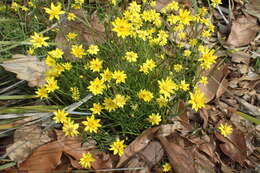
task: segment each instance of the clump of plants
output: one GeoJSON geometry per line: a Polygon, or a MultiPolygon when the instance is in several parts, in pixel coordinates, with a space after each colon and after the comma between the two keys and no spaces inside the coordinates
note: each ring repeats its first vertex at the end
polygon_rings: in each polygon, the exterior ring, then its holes
{"type": "MultiPolygon", "coordinates": [[[[205,98],[198,85],[207,83],[207,76],[202,75],[201,71],[209,69],[216,62],[215,50],[208,47],[205,41],[209,38],[214,31],[214,27],[205,8],[198,8],[194,10],[190,10],[183,5],[173,1],[159,11],[155,9],[156,2],[143,0],[142,4],[132,1],[123,12],[118,9],[118,1],[112,0],[110,6],[113,16],[106,19],[106,40],[101,43],[93,44],[86,47],[77,39],[81,36],[73,32],[66,33],[66,37],[70,43],[70,58],[64,56],[64,50],[53,46],[44,58],[49,68],[46,74],[46,84],[36,90],[36,95],[42,99],[56,100],[61,104],[67,105],[80,100],[89,94],[93,97],[78,109],[88,115],[77,116],[63,110],[54,111],[53,121],[62,125],[62,129],[67,136],[83,135],[86,139],[94,138],[101,147],[110,149],[115,154],[123,155],[125,144],[138,135],[146,128],[171,122],[172,118],[179,115],[178,105],[182,101],[197,111],[205,106],[205,98]]],[[[60,15],[65,15],[68,20],[78,20],[77,16],[68,9],[64,11],[61,3],[53,3],[43,9],[51,21],[60,20],[60,15]]],[[[29,50],[30,55],[40,48],[48,46],[49,37],[45,36],[41,33],[34,32],[30,40],[32,46],[29,50]]],[[[82,166],[89,167],[93,159],[90,153],[86,153],[80,162],[82,166]]],[[[82,8],[83,0],[74,0],[71,5],[72,9],[82,8]]]]}

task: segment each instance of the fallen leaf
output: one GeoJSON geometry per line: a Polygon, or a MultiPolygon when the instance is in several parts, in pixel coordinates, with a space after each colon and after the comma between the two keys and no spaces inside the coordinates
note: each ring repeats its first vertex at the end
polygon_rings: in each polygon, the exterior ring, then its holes
{"type": "Polygon", "coordinates": [[[206,85],[200,84],[199,83],[199,87],[204,94],[206,98],[206,103],[210,102],[212,100],[216,97],[217,91],[218,93],[218,97],[219,97],[223,94],[225,90],[222,90],[225,88],[223,88],[219,90],[220,86],[225,87],[226,87],[226,82],[223,83],[225,86],[220,85],[221,83],[225,78],[228,74],[228,69],[226,64],[224,64],[219,67],[218,63],[217,65],[211,68],[208,72],[204,72],[205,74],[209,74],[208,78],[208,82],[206,85]]]}
{"type": "Polygon", "coordinates": [[[257,17],[259,20],[260,18],[260,1],[258,0],[250,0],[249,3],[246,4],[246,6],[245,11],[251,15],[257,17]]]}
{"type": "Polygon", "coordinates": [[[203,128],[205,129],[207,127],[208,123],[208,117],[209,117],[208,113],[206,109],[202,108],[199,113],[201,118],[203,119],[203,128]]]}
{"type": "Polygon", "coordinates": [[[236,128],[231,124],[227,122],[221,121],[215,126],[217,127],[222,123],[226,123],[233,126],[233,132],[229,135],[226,137],[225,137],[218,132],[215,132],[215,134],[216,138],[222,142],[224,143],[220,144],[219,145],[221,150],[228,156],[233,160],[241,164],[242,165],[244,165],[244,163],[247,157],[247,148],[245,138],[242,132],[236,128]]]}
{"type": "Polygon", "coordinates": [[[139,136],[125,149],[124,154],[120,159],[116,166],[118,168],[125,164],[130,158],[143,149],[149,144],[154,137],[154,134],[158,131],[159,127],[155,127],[153,128],[149,128],[147,129],[139,136]]]}
{"type": "Polygon", "coordinates": [[[236,19],[233,23],[231,28],[231,32],[228,38],[227,43],[232,46],[238,47],[240,46],[244,46],[250,43],[255,37],[257,33],[258,31],[259,33],[260,28],[257,23],[257,19],[256,18],[249,15],[245,15],[236,19]]]}
{"type": "Polygon", "coordinates": [[[175,172],[178,173],[185,173],[183,172],[192,173],[197,173],[197,172],[194,165],[194,161],[190,154],[186,151],[180,146],[172,142],[171,143],[165,138],[167,137],[159,136],[158,137],[168,156],[170,163],[174,169],[175,172]]]}
{"type": "Polygon", "coordinates": [[[4,67],[5,69],[6,70],[17,74],[17,78],[19,79],[28,81],[28,85],[31,87],[40,86],[44,85],[45,81],[44,75],[47,70],[47,67],[44,61],[40,61],[36,56],[25,55],[17,54],[15,55],[13,55],[12,59],[5,61],[1,64],[0,65],[4,67]]]}
{"type": "Polygon", "coordinates": [[[216,98],[220,98],[225,92],[227,88],[229,83],[227,79],[224,78],[219,85],[219,87],[216,93],[215,99],[216,98]]]}
{"type": "Polygon", "coordinates": [[[250,62],[250,58],[251,58],[249,54],[241,51],[237,52],[235,52],[229,55],[232,57],[231,60],[232,62],[239,63],[249,64],[250,62]]]}
{"type": "Polygon", "coordinates": [[[253,105],[242,99],[238,97],[235,97],[235,98],[248,112],[253,115],[257,117],[260,117],[260,108],[253,105]]]}
{"type": "Polygon", "coordinates": [[[33,150],[39,146],[51,141],[51,139],[48,135],[46,131],[45,133],[41,128],[36,125],[32,125],[30,126],[25,126],[16,130],[14,134],[14,143],[9,146],[6,150],[6,153],[8,153],[8,157],[12,160],[17,162],[19,164],[18,165],[22,162],[31,154],[33,150]]]}

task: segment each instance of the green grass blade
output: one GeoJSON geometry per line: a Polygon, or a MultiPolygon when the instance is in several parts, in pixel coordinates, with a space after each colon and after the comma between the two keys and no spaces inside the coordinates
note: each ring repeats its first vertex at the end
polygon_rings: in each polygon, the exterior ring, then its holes
{"type": "Polygon", "coordinates": [[[249,121],[258,125],[260,124],[260,120],[251,116],[246,114],[242,112],[236,111],[237,114],[249,121]]]}

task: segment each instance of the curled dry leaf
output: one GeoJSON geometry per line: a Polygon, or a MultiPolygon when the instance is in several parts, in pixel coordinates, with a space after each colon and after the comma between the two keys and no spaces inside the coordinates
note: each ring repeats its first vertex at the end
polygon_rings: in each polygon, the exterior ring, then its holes
{"type": "Polygon", "coordinates": [[[223,89],[227,87],[227,81],[222,82],[228,74],[228,68],[226,64],[224,64],[220,66],[218,64],[215,66],[207,72],[203,72],[206,74],[209,74],[208,79],[208,83],[205,85],[200,84],[199,87],[204,94],[206,98],[206,103],[210,102],[212,100],[216,97],[216,93],[218,98],[219,97],[224,93],[225,89],[223,89]],[[221,85],[221,89],[220,87],[221,85]]]}
{"type": "MultiPolygon", "coordinates": [[[[215,132],[215,134],[216,138],[222,142],[224,143],[220,144],[220,149],[228,156],[233,160],[241,164],[243,166],[247,157],[247,148],[245,138],[243,133],[239,130],[233,126],[233,131],[231,134],[226,137],[225,137],[218,132],[215,132]]],[[[217,128],[221,123],[226,123],[230,125],[232,124],[225,122],[221,121],[217,124],[217,128]]]]}
{"type": "Polygon", "coordinates": [[[151,128],[147,129],[138,137],[125,149],[124,154],[120,159],[116,167],[118,168],[125,164],[130,158],[143,149],[149,144],[154,137],[154,134],[158,131],[159,127],[153,127],[155,128],[151,128]]]}
{"type": "Polygon", "coordinates": [[[44,85],[45,81],[44,75],[47,70],[47,67],[44,61],[40,61],[36,56],[25,55],[17,54],[15,55],[13,55],[12,59],[5,61],[1,64],[5,69],[6,70],[17,74],[17,78],[19,79],[28,81],[28,85],[31,87],[40,86],[44,85]]]}
{"type": "Polygon", "coordinates": [[[238,47],[240,46],[244,46],[250,43],[255,37],[257,33],[258,31],[259,33],[260,28],[257,22],[257,18],[253,17],[249,15],[245,15],[236,19],[233,23],[231,28],[231,32],[228,38],[227,43],[232,46],[238,47]]]}
{"type": "Polygon", "coordinates": [[[44,132],[41,128],[36,125],[33,125],[29,126],[25,126],[16,130],[14,134],[14,143],[7,148],[6,151],[6,152],[11,160],[15,161],[19,164],[25,160],[33,151],[33,150],[39,146],[48,142],[52,140],[51,139],[46,132],[44,132]]]}

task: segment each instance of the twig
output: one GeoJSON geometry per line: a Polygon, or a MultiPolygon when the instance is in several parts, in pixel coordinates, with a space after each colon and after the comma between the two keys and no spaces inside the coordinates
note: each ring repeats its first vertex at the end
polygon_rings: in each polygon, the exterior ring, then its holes
{"type": "Polygon", "coordinates": [[[222,11],[219,7],[218,5],[216,6],[219,12],[226,23],[227,24],[229,24],[229,22],[224,15],[222,11]]]}

